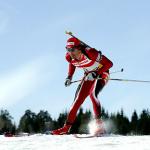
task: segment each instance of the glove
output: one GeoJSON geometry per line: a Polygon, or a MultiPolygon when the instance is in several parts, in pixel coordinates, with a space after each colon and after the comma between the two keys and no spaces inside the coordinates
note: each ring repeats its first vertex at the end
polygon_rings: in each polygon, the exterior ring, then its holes
{"type": "Polygon", "coordinates": [[[71,76],[68,76],[65,81],[65,86],[67,86],[65,87],[70,86],[72,78],[71,76]]]}
{"type": "Polygon", "coordinates": [[[96,72],[92,72],[90,73],[85,77],[85,81],[92,81],[96,79],[98,75],[97,74],[96,72]]]}
{"type": "Polygon", "coordinates": [[[109,79],[109,73],[103,72],[103,73],[99,75],[99,78],[105,81],[106,83],[109,79]]]}

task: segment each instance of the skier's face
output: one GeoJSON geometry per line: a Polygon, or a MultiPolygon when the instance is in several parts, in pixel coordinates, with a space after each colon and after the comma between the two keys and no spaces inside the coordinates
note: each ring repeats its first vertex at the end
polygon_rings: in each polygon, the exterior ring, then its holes
{"type": "Polygon", "coordinates": [[[77,59],[79,59],[81,55],[81,50],[80,50],[76,48],[74,48],[74,50],[70,52],[71,56],[77,59]]]}

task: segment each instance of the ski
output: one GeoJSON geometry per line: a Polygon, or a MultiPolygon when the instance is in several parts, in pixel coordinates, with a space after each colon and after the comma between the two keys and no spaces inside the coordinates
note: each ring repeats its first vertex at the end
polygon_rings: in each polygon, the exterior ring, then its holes
{"type": "Polygon", "coordinates": [[[81,138],[79,139],[84,138],[95,138],[107,136],[103,134],[98,135],[84,134],[85,135],[78,134],[74,134],[75,139],[76,138],[81,138]]]}

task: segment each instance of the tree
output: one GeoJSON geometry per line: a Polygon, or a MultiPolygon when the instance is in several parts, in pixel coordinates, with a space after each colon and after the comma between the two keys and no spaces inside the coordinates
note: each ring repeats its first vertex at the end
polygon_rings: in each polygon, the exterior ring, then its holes
{"type": "Polygon", "coordinates": [[[146,110],[144,109],[140,115],[139,122],[138,131],[139,129],[140,134],[142,134],[146,135],[150,134],[150,113],[148,109],[146,110]]]}
{"type": "Polygon", "coordinates": [[[139,125],[138,116],[136,111],[135,109],[131,117],[131,121],[130,126],[132,135],[133,134],[138,134],[138,123],[139,125]]]}
{"type": "Polygon", "coordinates": [[[62,127],[64,124],[67,118],[67,114],[68,114],[66,110],[65,112],[61,113],[60,114],[57,120],[57,125],[58,127],[62,127]]]}
{"type": "Polygon", "coordinates": [[[36,132],[44,133],[43,132],[53,129],[52,128],[52,119],[49,113],[47,112],[49,111],[45,111],[41,110],[36,116],[36,130],[35,128],[36,132]]]}
{"type": "Polygon", "coordinates": [[[30,133],[34,133],[37,132],[36,121],[36,114],[32,112],[30,111],[32,110],[26,110],[25,113],[21,118],[19,124],[19,131],[30,133]]]}
{"type": "Polygon", "coordinates": [[[11,132],[11,133],[16,131],[15,125],[12,123],[12,119],[14,119],[12,117],[7,110],[0,110],[0,134],[3,134],[5,132],[11,132]]]}
{"type": "Polygon", "coordinates": [[[121,111],[122,112],[118,112],[115,120],[116,121],[117,129],[117,133],[125,135],[128,133],[129,133],[130,129],[130,124],[129,120],[125,115],[124,117],[124,112],[122,108],[121,111]]]}
{"type": "Polygon", "coordinates": [[[108,111],[106,112],[104,107],[102,107],[101,110],[101,115],[103,119],[108,119],[109,117],[108,111]]]}

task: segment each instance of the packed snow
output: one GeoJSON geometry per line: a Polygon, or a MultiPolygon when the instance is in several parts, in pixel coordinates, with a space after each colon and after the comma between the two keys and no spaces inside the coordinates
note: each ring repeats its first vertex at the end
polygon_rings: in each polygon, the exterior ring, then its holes
{"type": "Polygon", "coordinates": [[[76,149],[81,150],[79,149],[86,150],[150,150],[150,136],[123,136],[115,135],[104,137],[84,138],[75,138],[74,135],[65,135],[59,136],[55,135],[31,135],[33,136],[17,137],[8,137],[0,136],[0,150],[78,150],[76,149]]]}

